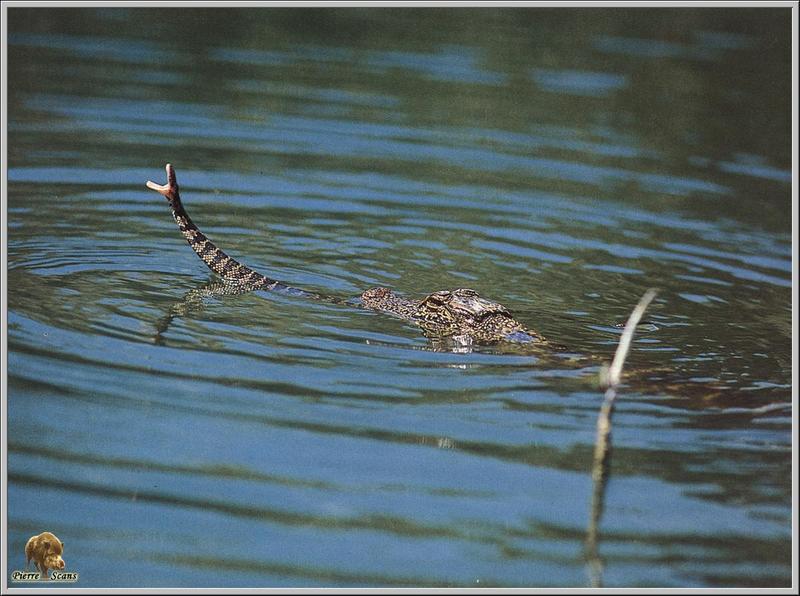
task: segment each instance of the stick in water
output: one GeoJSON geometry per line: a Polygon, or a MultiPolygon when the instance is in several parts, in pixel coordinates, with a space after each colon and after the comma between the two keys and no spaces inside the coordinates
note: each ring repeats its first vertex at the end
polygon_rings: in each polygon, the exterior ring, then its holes
{"type": "Polygon", "coordinates": [[[597,422],[597,432],[592,469],[593,490],[590,517],[586,540],[586,555],[590,569],[590,582],[593,587],[601,587],[602,579],[602,564],[598,551],[598,534],[599,524],[603,509],[604,495],[609,471],[611,440],[610,442],[611,422],[618,387],[621,381],[622,371],[637,326],[650,303],[657,294],[657,290],[652,288],[646,291],[630,315],[623,332],[611,366],[607,370],[601,371],[601,384],[607,386],[597,422]]]}

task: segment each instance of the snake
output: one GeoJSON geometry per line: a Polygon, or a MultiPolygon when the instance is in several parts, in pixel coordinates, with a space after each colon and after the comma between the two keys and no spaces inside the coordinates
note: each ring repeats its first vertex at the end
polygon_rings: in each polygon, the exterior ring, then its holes
{"type": "MultiPolygon", "coordinates": [[[[548,345],[548,340],[544,336],[526,326],[515,318],[508,308],[499,303],[482,297],[474,289],[462,288],[434,291],[419,299],[408,298],[387,287],[371,287],[350,303],[364,308],[394,316],[416,324],[428,338],[449,338],[461,344],[493,344],[501,342],[548,345]]],[[[177,227],[191,248],[213,273],[222,278],[228,294],[258,290],[279,291],[298,296],[341,302],[342,300],[291,286],[254,270],[227,254],[206,236],[191,219],[181,199],[175,169],[169,162],[166,166],[167,183],[163,185],[147,180],[146,187],[163,195],[168,202],[177,227]]]]}

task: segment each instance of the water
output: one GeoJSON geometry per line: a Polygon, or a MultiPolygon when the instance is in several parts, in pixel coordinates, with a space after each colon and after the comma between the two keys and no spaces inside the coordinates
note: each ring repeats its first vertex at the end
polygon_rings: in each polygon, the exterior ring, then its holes
{"type": "Polygon", "coordinates": [[[594,365],[576,367],[499,346],[443,351],[407,322],[362,309],[265,292],[192,299],[213,277],[179,236],[163,198],[143,187],[147,179],[164,182],[164,163],[175,164],[187,209],[199,226],[232,256],[288,284],[345,299],[378,284],[415,297],[441,288],[470,287],[510,308],[516,317],[578,354],[612,358],[622,323],[646,287],[662,289],[636,338],[627,367],[641,381],[622,388],[614,421],[614,450],[598,542],[605,586],[788,586],[791,581],[791,223],[789,10],[309,10],[10,9],[8,59],[8,571],[23,568],[26,538],[48,529],[65,542],[65,559],[83,587],[188,586],[588,586],[590,579],[584,545],[590,513],[592,448],[601,395],[594,365]]]}

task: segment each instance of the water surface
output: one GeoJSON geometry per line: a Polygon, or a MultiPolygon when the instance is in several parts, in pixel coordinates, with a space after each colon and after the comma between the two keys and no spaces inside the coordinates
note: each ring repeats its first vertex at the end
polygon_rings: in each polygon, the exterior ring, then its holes
{"type": "Polygon", "coordinates": [[[84,587],[189,586],[586,586],[589,581],[584,544],[589,517],[592,448],[599,405],[598,365],[569,366],[562,360],[496,346],[444,351],[404,321],[358,308],[263,292],[193,299],[214,278],[179,236],[164,199],[143,187],[148,178],[163,183],[165,162],[176,165],[185,205],[202,230],[230,254],[287,284],[346,299],[379,284],[417,298],[437,289],[471,287],[579,356],[611,357],[627,314],[647,287],[661,288],[628,360],[637,381],[623,387],[614,420],[614,451],[599,544],[605,586],[789,586],[791,579],[791,203],[789,10],[335,9],[320,10],[10,9],[8,57],[8,570],[22,568],[25,540],[46,529],[66,542],[65,559],[84,587]]]}

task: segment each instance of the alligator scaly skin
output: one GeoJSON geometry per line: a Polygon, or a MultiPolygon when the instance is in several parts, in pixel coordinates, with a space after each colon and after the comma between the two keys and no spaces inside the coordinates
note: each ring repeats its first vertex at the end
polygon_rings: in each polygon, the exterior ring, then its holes
{"type": "MultiPolygon", "coordinates": [[[[360,306],[399,317],[417,324],[428,337],[452,338],[461,343],[493,343],[505,341],[519,343],[548,343],[544,337],[515,320],[510,311],[500,304],[480,297],[474,290],[465,288],[437,291],[420,300],[410,300],[382,286],[365,290],[360,297],[360,306]]],[[[210,269],[227,283],[238,287],[241,291],[264,290],[282,290],[297,295],[339,303],[346,302],[336,298],[327,297],[290,286],[261,274],[232,258],[219,248],[201,232],[188,215],[181,201],[175,171],[171,164],[166,164],[167,184],[162,186],[148,180],[147,187],[160,193],[168,200],[177,226],[193,250],[210,269]]]]}

